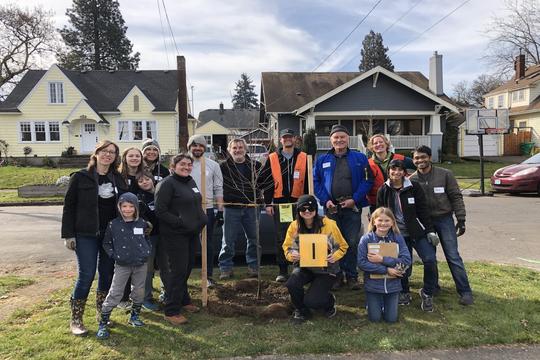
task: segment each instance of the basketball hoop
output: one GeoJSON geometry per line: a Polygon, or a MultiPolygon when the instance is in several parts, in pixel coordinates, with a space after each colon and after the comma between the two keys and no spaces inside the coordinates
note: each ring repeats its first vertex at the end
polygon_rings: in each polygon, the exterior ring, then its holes
{"type": "Polygon", "coordinates": [[[506,133],[508,129],[504,128],[485,128],[485,134],[487,135],[491,135],[502,134],[506,133]]]}

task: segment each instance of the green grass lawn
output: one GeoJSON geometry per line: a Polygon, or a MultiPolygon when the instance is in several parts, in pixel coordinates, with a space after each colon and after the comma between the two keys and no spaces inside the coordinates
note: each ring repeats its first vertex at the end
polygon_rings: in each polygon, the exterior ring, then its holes
{"type": "Polygon", "coordinates": [[[26,278],[15,276],[0,276],[0,296],[3,296],[17,288],[27,286],[33,284],[34,280],[26,278]]]}
{"type": "MultiPolygon", "coordinates": [[[[85,322],[90,332],[87,338],[76,338],[69,333],[69,288],[57,293],[31,310],[20,311],[4,323],[0,323],[0,358],[20,359],[33,358],[53,359],[64,358],[105,359],[202,359],[232,356],[254,356],[262,354],[332,354],[436,348],[468,347],[489,344],[540,343],[540,276],[533,270],[515,267],[481,263],[467,263],[472,288],[475,293],[475,305],[468,307],[459,306],[450,274],[445,263],[440,263],[440,280],[443,286],[443,292],[435,298],[435,312],[426,314],[419,309],[419,299],[415,292],[411,306],[400,307],[400,321],[396,324],[371,324],[366,320],[363,291],[342,290],[337,292],[338,315],[330,320],[318,315],[304,325],[293,325],[287,320],[263,320],[246,317],[226,318],[202,312],[188,316],[190,323],[185,326],[175,328],[165,323],[159,313],[143,312],[142,317],[146,324],[144,328],[134,328],[126,325],[127,315],[119,310],[114,310],[112,318],[116,325],[111,331],[111,339],[101,342],[94,337],[97,327],[94,306],[87,306],[85,322]]],[[[421,266],[417,265],[413,275],[412,288],[416,291],[420,286],[421,266]]],[[[276,270],[266,267],[264,273],[269,280],[276,270]]],[[[196,302],[201,298],[197,288],[190,288],[196,302]]],[[[197,286],[199,281],[191,281],[191,286],[197,286]]]]}
{"type": "Polygon", "coordinates": [[[9,203],[31,203],[42,202],[63,201],[63,197],[59,196],[55,197],[47,197],[27,198],[23,198],[18,196],[17,190],[7,189],[9,190],[0,190],[0,203],[8,204],[9,203]]]}
{"type": "Polygon", "coordinates": [[[37,185],[54,184],[59,177],[70,174],[79,169],[69,168],[58,168],[36,167],[27,167],[3,166],[0,169],[0,189],[16,189],[21,186],[26,185],[37,185]]]}
{"type": "MultiPolygon", "coordinates": [[[[453,162],[449,164],[445,162],[434,165],[441,167],[451,170],[457,178],[473,178],[480,179],[480,161],[470,161],[453,162]]],[[[512,163],[496,162],[484,162],[484,172],[485,178],[489,179],[494,172],[498,169],[505,166],[509,165],[512,163]]]]}

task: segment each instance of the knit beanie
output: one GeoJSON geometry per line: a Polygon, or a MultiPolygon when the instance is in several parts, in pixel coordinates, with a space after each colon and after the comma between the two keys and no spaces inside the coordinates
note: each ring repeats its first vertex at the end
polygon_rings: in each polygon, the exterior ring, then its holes
{"type": "Polygon", "coordinates": [[[192,135],[189,139],[187,143],[187,147],[189,150],[189,147],[193,144],[197,144],[202,145],[205,147],[208,145],[204,136],[205,135],[198,135],[192,135]]]}
{"type": "Polygon", "coordinates": [[[141,150],[143,154],[147,148],[153,147],[156,148],[160,156],[161,154],[161,150],[159,144],[155,139],[150,139],[150,138],[143,141],[142,148],[141,150]]]}
{"type": "Polygon", "coordinates": [[[345,126],[338,124],[334,125],[333,125],[330,132],[330,136],[337,132],[343,132],[347,134],[347,135],[351,135],[349,133],[349,131],[345,126]]]}
{"type": "Polygon", "coordinates": [[[304,207],[308,207],[313,210],[317,210],[318,206],[317,199],[312,195],[302,195],[298,200],[297,205],[297,209],[300,209],[304,207]]]}

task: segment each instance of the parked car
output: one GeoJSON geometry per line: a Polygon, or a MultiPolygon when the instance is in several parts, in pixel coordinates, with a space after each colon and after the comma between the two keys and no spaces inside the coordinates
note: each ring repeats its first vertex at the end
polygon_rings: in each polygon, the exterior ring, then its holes
{"type": "Polygon", "coordinates": [[[264,145],[258,144],[248,144],[248,155],[251,159],[256,160],[264,164],[267,159],[269,154],[267,149],[264,145]]]}
{"type": "Polygon", "coordinates": [[[537,192],[540,196],[540,152],[519,164],[510,165],[497,170],[495,172],[491,178],[491,184],[494,192],[509,193],[537,192]]]}

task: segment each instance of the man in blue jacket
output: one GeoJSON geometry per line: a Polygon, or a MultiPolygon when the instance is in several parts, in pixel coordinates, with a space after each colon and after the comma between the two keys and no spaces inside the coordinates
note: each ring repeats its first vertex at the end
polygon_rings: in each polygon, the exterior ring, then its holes
{"type": "Polygon", "coordinates": [[[362,153],[349,149],[349,133],[347,128],[341,125],[333,125],[330,134],[330,141],[333,148],[327,153],[318,157],[314,169],[314,183],[315,193],[320,202],[324,205],[327,216],[336,221],[338,226],[349,246],[349,250],[340,262],[341,273],[337,278],[334,289],[340,288],[346,281],[350,288],[355,290],[360,289],[357,279],[358,273],[356,268],[357,260],[357,249],[361,224],[361,216],[362,208],[368,205],[366,196],[373,184],[373,177],[366,156],[362,153]]]}

